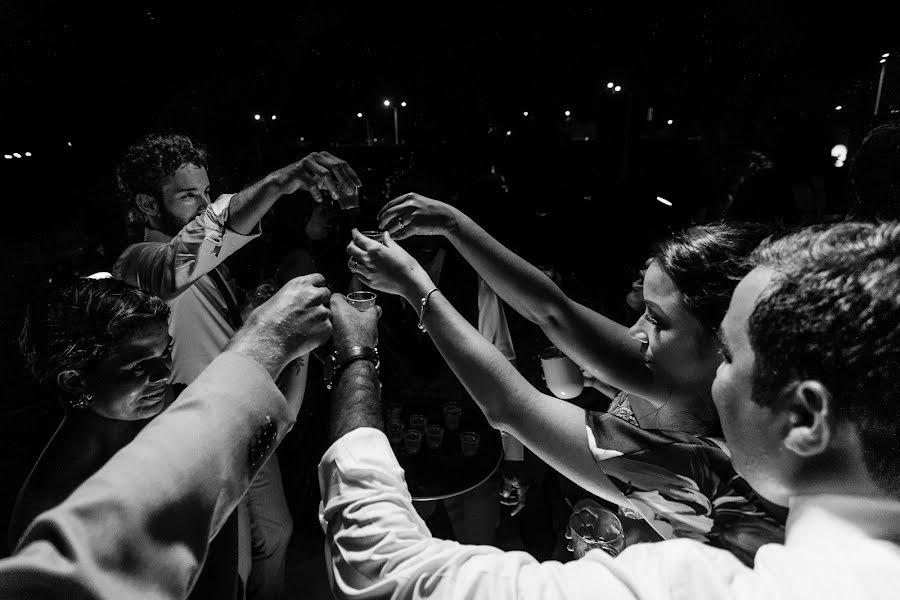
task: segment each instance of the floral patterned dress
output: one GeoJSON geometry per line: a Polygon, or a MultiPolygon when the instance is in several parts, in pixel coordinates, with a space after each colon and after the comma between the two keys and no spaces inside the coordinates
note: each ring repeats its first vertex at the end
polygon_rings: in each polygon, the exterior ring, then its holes
{"type": "Polygon", "coordinates": [[[612,404],[609,411],[586,411],[586,423],[591,451],[601,469],[623,493],[629,504],[622,510],[639,513],[664,539],[691,538],[729,551],[750,566],[759,547],[768,543],[783,543],[787,509],[775,505],[761,497],[734,471],[727,448],[721,440],[677,431],[641,429],[623,393],[612,404]]]}

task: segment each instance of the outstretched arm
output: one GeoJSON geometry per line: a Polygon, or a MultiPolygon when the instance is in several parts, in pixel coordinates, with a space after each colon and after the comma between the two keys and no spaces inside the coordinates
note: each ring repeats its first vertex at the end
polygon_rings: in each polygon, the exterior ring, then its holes
{"type": "MultiPolygon", "coordinates": [[[[592,493],[615,502],[621,498],[619,492],[597,467],[586,441],[584,411],[576,406],[541,393],[531,386],[502,353],[465,320],[438,291],[431,295],[425,311],[426,329],[444,358],[493,426],[512,434],[550,465],[592,493]]],[[[400,294],[418,310],[423,297],[435,287],[425,271],[401,248],[388,237],[386,247],[369,240],[354,230],[354,241],[349,250],[361,280],[373,288],[400,294]],[[386,278],[390,271],[402,284],[389,283],[386,278]],[[364,244],[369,248],[368,252],[361,249],[364,244]]]]}
{"type": "Polygon", "coordinates": [[[346,162],[326,152],[315,152],[299,161],[277,170],[233,196],[231,203],[231,212],[227,225],[236,232],[245,235],[250,232],[280,197],[301,190],[309,191],[319,203],[323,200],[317,185],[320,181],[326,192],[335,199],[340,195],[352,195],[361,184],[359,178],[346,162]]]}
{"type": "Polygon", "coordinates": [[[654,381],[652,373],[646,369],[640,354],[640,343],[630,336],[627,328],[572,300],[545,274],[504,246],[465,214],[450,206],[415,194],[406,194],[389,203],[379,215],[381,227],[386,228],[400,240],[415,235],[444,235],[496,293],[525,318],[538,325],[557,347],[596,377],[616,387],[650,398],[666,398],[668,391],[654,381]]]}

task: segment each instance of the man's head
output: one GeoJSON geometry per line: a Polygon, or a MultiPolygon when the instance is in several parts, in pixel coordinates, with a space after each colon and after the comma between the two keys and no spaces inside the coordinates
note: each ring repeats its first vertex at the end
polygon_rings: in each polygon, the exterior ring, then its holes
{"type": "Polygon", "coordinates": [[[853,212],[860,218],[879,219],[900,219],[900,119],[879,126],[868,132],[853,159],[850,168],[850,176],[857,202],[853,212]]]}
{"type": "Polygon", "coordinates": [[[173,134],[165,135],[154,134],[147,137],[129,148],[116,170],[118,186],[128,209],[130,221],[173,235],[208,207],[210,194],[206,152],[187,137],[173,134]]]}
{"type": "Polygon", "coordinates": [[[831,492],[900,494],[900,362],[900,222],[880,224],[849,223],[805,229],[785,237],[764,242],[751,257],[756,267],[738,284],[720,330],[723,343],[723,359],[711,389],[736,468],[763,496],[783,504],[794,495],[831,492]]]}

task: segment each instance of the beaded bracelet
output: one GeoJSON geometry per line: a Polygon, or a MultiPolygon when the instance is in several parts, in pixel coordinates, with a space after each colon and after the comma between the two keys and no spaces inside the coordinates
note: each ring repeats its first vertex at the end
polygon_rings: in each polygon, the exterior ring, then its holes
{"type": "Polygon", "coordinates": [[[425,310],[432,294],[439,291],[439,288],[434,288],[424,297],[422,298],[421,303],[420,317],[418,325],[418,329],[423,332],[427,331],[426,330],[424,323],[425,310]]]}

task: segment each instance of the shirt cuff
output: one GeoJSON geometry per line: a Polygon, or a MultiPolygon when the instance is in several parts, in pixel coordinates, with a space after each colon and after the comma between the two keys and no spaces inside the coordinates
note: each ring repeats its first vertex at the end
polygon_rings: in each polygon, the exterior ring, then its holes
{"type": "Polygon", "coordinates": [[[213,202],[209,206],[205,214],[206,218],[205,220],[206,230],[217,229],[223,236],[227,230],[229,238],[235,236],[248,241],[253,239],[259,236],[261,232],[261,224],[258,222],[248,234],[240,234],[231,229],[228,225],[230,214],[230,208],[231,201],[235,194],[222,194],[213,202]]]}
{"type": "Polygon", "coordinates": [[[399,488],[405,495],[409,496],[405,483],[404,474],[384,433],[374,428],[358,428],[341,437],[327,450],[319,464],[319,481],[323,505],[327,506],[330,500],[348,492],[376,487],[381,488],[387,484],[399,488]],[[375,474],[379,477],[368,477],[367,474],[375,474]]]}

